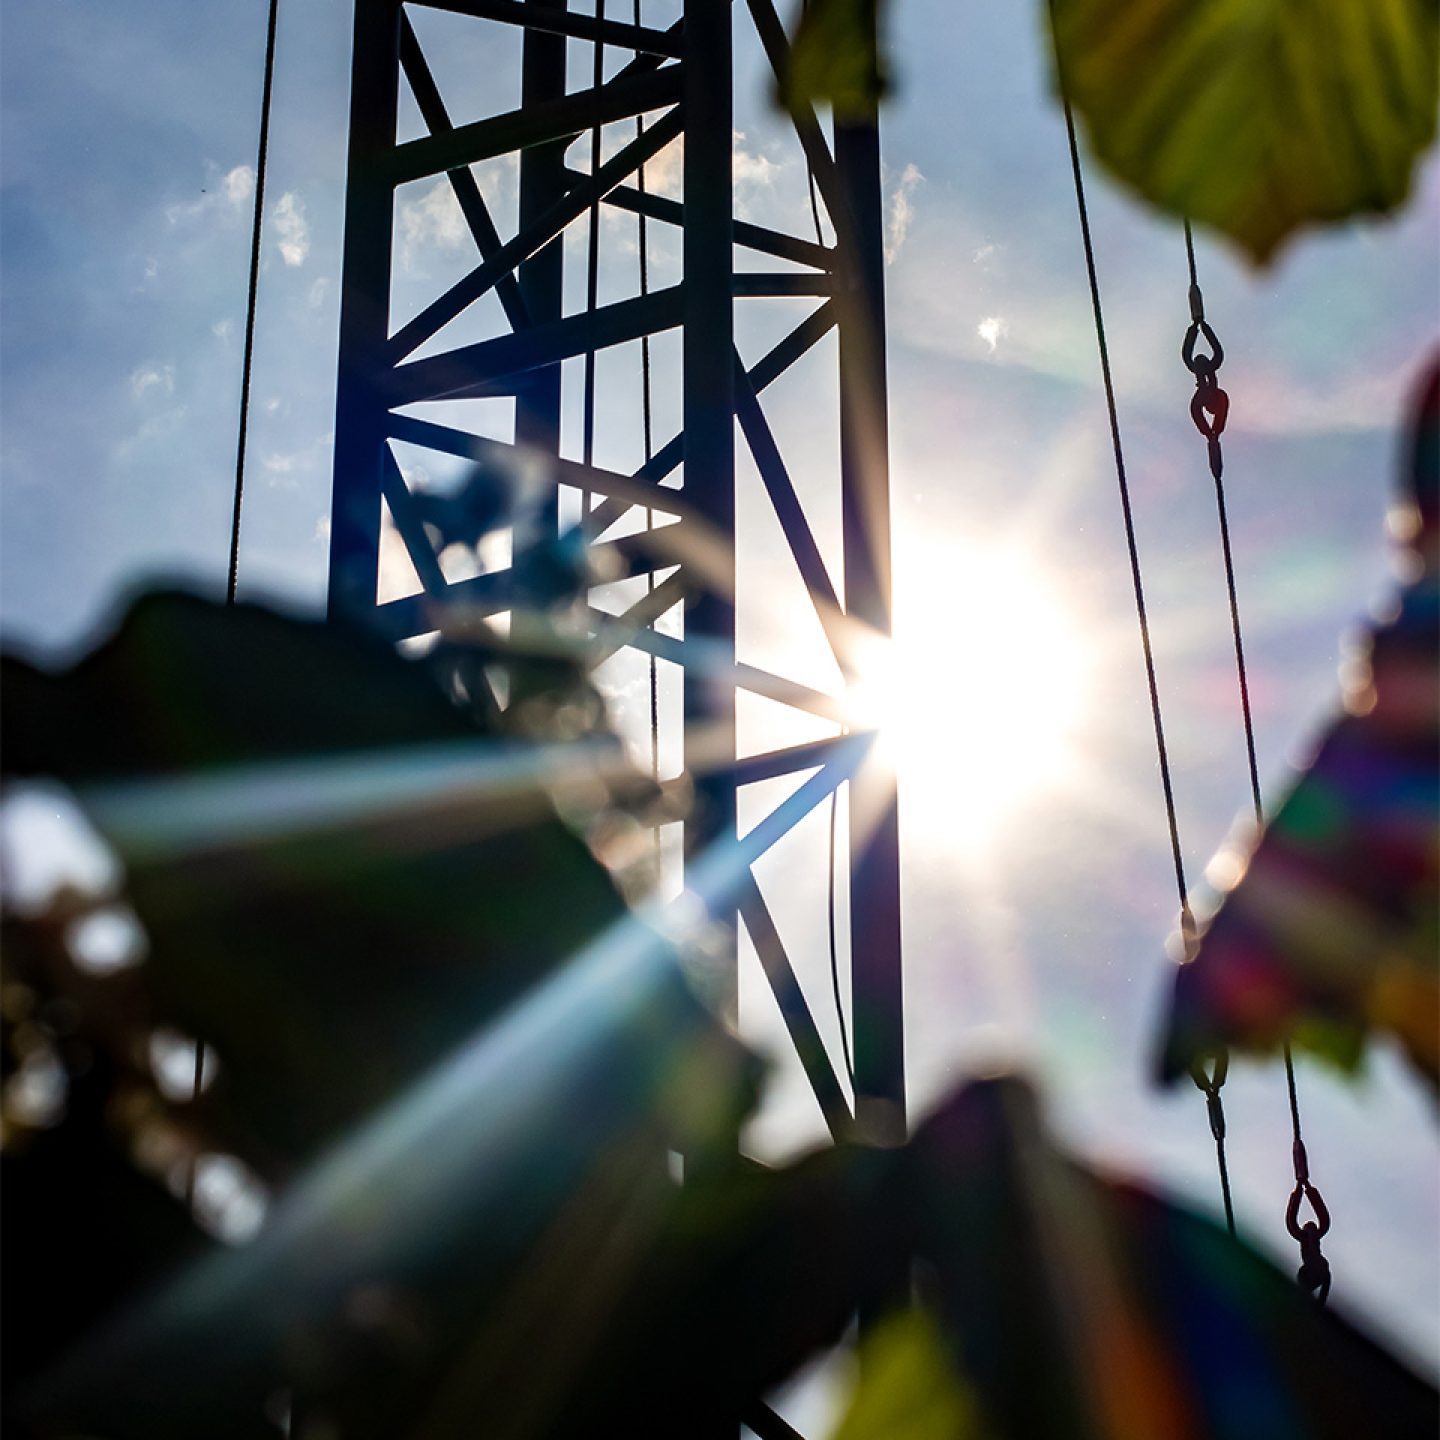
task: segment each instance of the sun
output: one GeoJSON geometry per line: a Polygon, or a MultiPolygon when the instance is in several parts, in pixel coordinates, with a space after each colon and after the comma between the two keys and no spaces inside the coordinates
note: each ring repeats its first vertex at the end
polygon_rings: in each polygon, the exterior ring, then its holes
{"type": "Polygon", "coordinates": [[[853,727],[875,727],[882,751],[897,771],[904,824],[920,828],[927,837],[968,850],[1001,841],[1019,816],[1074,778],[1079,762],[1076,739],[1090,702],[1094,654],[1073,611],[1033,554],[1021,547],[935,544],[904,552],[896,558],[894,639],[862,643],[849,699],[853,727]]]}

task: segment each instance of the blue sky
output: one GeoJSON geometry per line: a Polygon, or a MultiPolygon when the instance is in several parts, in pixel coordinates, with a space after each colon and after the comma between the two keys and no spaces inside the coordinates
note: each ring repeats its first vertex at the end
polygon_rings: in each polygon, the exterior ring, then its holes
{"type": "MultiPolygon", "coordinates": [[[[1102,1160],[1141,1168],[1212,1212],[1219,1203],[1200,1096],[1151,1092],[1143,1065],[1165,987],[1173,891],[1064,140],[1048,86],[1036,6],[895,0],[896,97],[885,119],[894,489],[900,600],[931,640],[963,660],[985,615],[947,612],[946,559],[1012,548],[1054,590],[1090,659],[1082,757],[1068,784],[1025,800],[982,854],[958,856],[926,817],[937,776],[902,768],[910,1062],[918,1103],[996,1051],[1019,1056],[1046,1077],[1064,1132],[1102,1160]]],[[[0,304],[0,619],[10,643],[74,646],[95,630],[126,588],[159,574],[221,589],[226,559],[265,5],[162,0],[123,9],[99,0],[10,0],[0,53],[0,304]]],[[[1383,520],[1395,473],[1396,414],[1436,328],[1440,174],[1432,158],[1403,219],[1302,239],[1260,276],[1202,236],[1199,256],[1209,315],[1227,346],[1227,477],[1266,791],[1273,794],[1331,706],[1340,639],[1387,583],[1383,520]]],[[[1188,863],[1196,878],[1248,800],[1211,491],[1178,351],[1187,316],[1180,234],[1119,193],[1091,167],[1090,197],[1188,863]]],[[[315,610],[324,590],[350,21],[343,0],[282,0],[240,590],[315,610]]],[[[1335,1295],[1434,1367],[1440,1330],[1435,1129],[1415,1087],[1384,1051],[1358,1086],[1305,1067],[1300,1075],[1313,1168],[1332,1210],[1335,1295]]],[[[1228,1091],[1240,1222],[1291,1266],[1281,1228],[1290,1157],[1279,1070],[1236,1065],[1228,1091]]],[[[805,234],[803,169],[767,111],[759,57],[742,43],[737,76],[738,203],[805,234]]],[[[824,816],[809,819],[761,876],[830,1038],[823,953],[824,816]]],[[[768,402],[831,560],[838,520],[823,485],[831,412],[800,378],[768,402]]],[[[400,296],[433,288],[467,261],[446,197],[423,185],[402,196],[400,296]]],[[[753,600],[741,635],[762,654],[790,600],[762,509],[750,502],[740,524],[753,600]]],[[[477,43],[439,60],[472,87],[474,114],[505,107],[515,79],[509,52],[477,43]]],[[[783,1065],[759,1144],[782,1149],[814,1126],[783,1065]]],[[[775,1030],[762,995],[741,977],[746,1022],[761,1041],[775,1030]]],[[[634,441],[604,412],[600,441],[620,461],[634,441]]],[[[634,677],[621,678],[620,719],[634,721],[634,677]]],[[[601,393],[620,395],[635,375],[610,371],[601,393]]],[[[667,18],[674,0],[645,0],[647,18],[667,18]]],[[[503,167],[483,181],[505,196],[503,167]]]]}

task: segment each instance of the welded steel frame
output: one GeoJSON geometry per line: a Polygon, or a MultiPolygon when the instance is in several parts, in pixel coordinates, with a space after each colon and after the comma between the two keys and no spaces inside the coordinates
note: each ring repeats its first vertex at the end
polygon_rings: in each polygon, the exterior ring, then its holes
{"type": "MultiPolygon", "coordinates": [[[[712,904],[733,939],[736,914],[747,929],[831,1132],[894,1139],[904,1132],[899,846],[894,778],[868,745],[852,735],[753,757],[736,754],[736,689],[748,689],[843,723],[844,702],[736,660],[735,439],[738,422],[808,592],[846,674],[857,624],[883,636],[890,632],[890,559],[880,158],[874,123],[836,123],[830,141],[808,107],[794,114],[796,131],[836,236],[832,247],[734,219],[732,172],[732,27],[751,23],[777,72],[786,64],[788,42],[771,0],[684,0],[683,20],[663,31],[567,10],[566,0],[425,0],[431,7],[524,30],[520,108],[453,126],[401,0],[356,0],[341,306],[329,590],[330,613],[363,620],[399,640],[435,629],[436,606],[456,600],[492,613],[524,605],[523,556],[507,570],[448,583],[390,448],[392,438],[488,464],[544,456],[553,486],[579,486],[599,498],[587,531],[595,548],[628,575],[681,567],[620,621],[595,613],[596,637],[607,646],[630,644],[683,666],[687,764],[698,792],[686,835],[686,859],[728,847],[743,861],[739,882],[712,904]],[[796,979],[785,947],[749,864],[840,784],[848,784],[854,1109],[796,979]],[[683,428],[632,475],[560,457],[562,361],[677,326],[683,333],[683,428]],[[838,328],[843,587],[833,585],[764,412],[763,390],[832,328],[838,328]],[[683,228],[683,283],[567,317],[562,312],[563,233],[595,200],[683,228]],[[394,334],[390,333],[395,189],[403,181],[447,175],[478,252],[475,269],[394,334]],[[813,294],[818,308],[748,371],[733,348],[736,298],[813,294]],[[515,445],[396,413],[408,402],[487,395],[515,397],[515,445]],[[476,298],[493,288],[512,331],[421,360],[406,357],[476,298]],[[503,242],[468,165],[513,151],[519,154],[518,233],[503,242]],[[593,125],[658,111],[660,118],[591,177],[567,165],[566,150],[593,125]],[[598,88],[567,88],[567,39],[578,37],[633,51],[633,58],[598,88]],[[424,592],[378,604],[383,498],[424,592]],[[815,771],[780,807],[742,837],[737,830],[737,791],[759,779],[815,771]],[[684,131],[683,201],[655,195],[632,183],[639,164],[684,131]],[[637,504],[679,517],[653,531],[606,541],[605,530],[637,504]],[[735,272],[735,245],[806,265],[804,273],[735,272]],[[401,76],[410,86],[430,134],[396,143],[401,76]],[[651,622],[673,604],[684,603],[684,639],[658,632],[651,622]],[[706,759],[691,753],[691,737],[704,734],[706,759]],[[681,489],[659,484],[683,464],[681,489]],[[713,765],[716,743],[734,764],[713,765]]],[[[558,525],[558,497],[546,520],[558,525]]]]}

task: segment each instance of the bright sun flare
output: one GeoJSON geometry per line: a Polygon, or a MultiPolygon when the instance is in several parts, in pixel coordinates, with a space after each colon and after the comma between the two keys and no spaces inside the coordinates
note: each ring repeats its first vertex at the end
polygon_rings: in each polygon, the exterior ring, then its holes
{"type": "Polygon", "coordinates": [[[1033,561],[1016,550],[947,547],[928,554],[902,556],[895,571],[895,639],[875,642],[861,657],[859,677],[850,694],[855,724],[878,727],[885,750],[898,771],[904,821],[968,849],[996,840],[1016,813],[1073,777],[1076,766],[1075,739],[1089,699],[1091,652],[1060,596],[1033,561]]]}

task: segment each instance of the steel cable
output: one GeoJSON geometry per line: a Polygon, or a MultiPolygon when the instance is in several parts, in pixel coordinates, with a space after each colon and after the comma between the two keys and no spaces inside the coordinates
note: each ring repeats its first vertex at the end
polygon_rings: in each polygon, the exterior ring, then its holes
{"type": "Polygon", "coordinates": [[[241,391],[227,587],[227,604],[235,604],[238,584],[238,563],[255,324],[261,251],[262,228],[279,0],[270,0],[268,16],[255,182],[255,195],[245,329],[242,362],[241,391]]]}
{"type": "MultiPolygon", "coordinates": [[[[1189,903],[1162,712],[1145,600],[1143,579],[1123,450],[1077,136],[1062,61],[1057,47],[1055,53],[1057,80],[1063,111],[1096,337],[1147,682],[1147,686],[1181,916],[1181,936],[1188,955],[1196,931],[1189,903]]],[[[1234,1236],[1235,1230],[1232,1196],[1225,1147],[1225,1118],[1220,1092],[1228,1069],[1228,1057],[1222,1052],[1215,1057],[1209,1074],[1198,1063],[1192,1070],[1192,1078],[1206,1096],[1207,1114],[1216,1148],[1218,1171],[1227,1229],[1234,1236]]]]}
{"type": "MultiPolygon", "coordinates": [[[[262,236],[264,199],[267,164],[279,0],[269,0],[257,156],[251,246],[241,378],[241,386],[226,597],[227,606],[234,606],[237,597],[240,534],[244,491],[244,478],[262,236]]],[[[199,1099],[205,1080],[205,1045],[197,1039],[192,1082],[192,1102],[199,1099]]],[[[193,1207],[197,1167],[193,1159],[186,1176],[185,1202],[193,1207]]]]}
{"type": "MultiPolygon", "coordinates": [[[[1228,413],[1228,399],[1215,378],[1224,354],[1206,320],[1190,220],[1186,217],[1183,227],[1188,269],[1191,323],[1181,355],[1196,381],[1197,395],[1191,409],[1198,429],[1207,439],[1208,461],[1214,484],[1254,818],[1257,834],[1263,829],[1264,816],[1248,674],[1244,649],[1223,476],[1223,457],[1220,440],[1228,413]],[[1203,359],[1194,355],[1195,333],[1204,333],[1213,351],[1203,359]]],[[[1287,1211],[1287,1227],[1302,1247],[1302,1274],[1324,1274],[1323,1292],[1318,1297],[1322,1303],[1328,1290],[1329,1268],[1319,1250],[1319,1217],[1323,1212],[1323,1202],[1309,1180],[1308,1157],[1303,1139],[1292,1048],[1287,1037],[1282,1048],[1292,1132],[1292,1156],[1295,1184],[1287,1211]],[[1291,1211],[1302,1196],[1309,1197],[1317,1215],[1317,1233],[1312,1237],[1300,1230],[1291,1211]]],[[[1318,1292],[1322,1288],[1318,1279],[1313,1288],[1318,1292]]]]}
{"type": "MultiPolygon", "coordinates": [[[[646,333],[640,337],[641,356],[642,458],[647,464],[653,457],[653,402],[650,335],[646,333]]],[[[658,786],[660,769],[659,756],[659,728],[658,658],[652,653],[647,656],[651,778],[658,786]]],[[[639,273],[639,293],[642,298],[649,294],[648,217],[641,211],[637,215],[637,254],[639,273]]],[[[658,886],[662,862],[662,841],[661,828],[658,822],[653,828],[654,861],[658,886]]],[[[646,193],[645,164],[643,160],[636,171],[636,187],[641,196],[646,193]]],[[[642,22],[641,0],[633,0],[632,21],[638,29],[642,22]]],[[[645,509],[645,529],[647,533],[654,530],[654,509],[648,505],[645,509]]],[[[656,587],[655,571],[652,567],[647,573],[647,594],[653,594],[656,587]]],[[[636,140],[642,138],[645,131],[643,115],[635,118],[636,140]]],[[[646,628],[654,631],[656,623],[653,619],[646,628]]]]}

